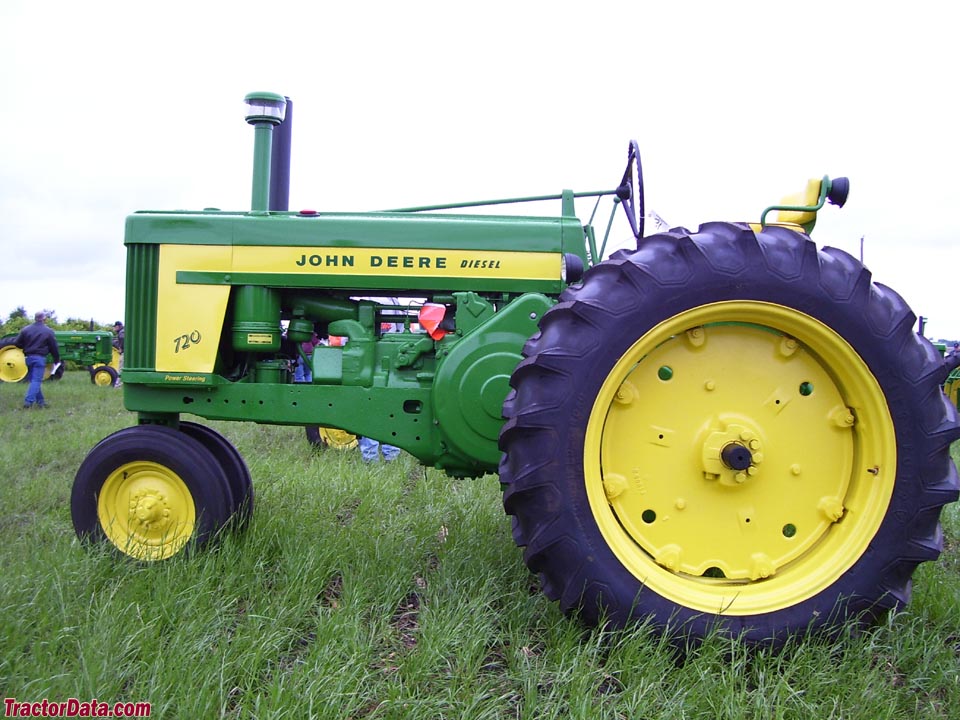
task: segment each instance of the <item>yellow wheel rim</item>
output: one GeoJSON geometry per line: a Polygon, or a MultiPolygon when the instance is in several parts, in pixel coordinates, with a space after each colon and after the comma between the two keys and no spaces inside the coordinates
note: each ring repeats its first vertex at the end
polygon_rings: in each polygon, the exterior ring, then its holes
{"type": "Polygon", "coordinates": [[[709,613],[744,615],[778,611],[811,597],[834,583],[865,551],[888,510],[896,471],[896,438],[882,388],[861,358],[842,337],[812,317],[780,305],[743,301],[704,305],[668,319],[643,336],[621,357],[603,384],[589,418],[585,441],[584,474],[591,511],[606,542],[625,567],[647,587],[678,604],[709,613]]]}
{"type": "MultiPolygon", "coordinates": [[[[114,381],[110,374],[106,371],[99,371],[95,370],[93,376],[94,384],[101,387],[113,386],[114,381]]],[[[100,366],[104,368],[108,366],[100,366]]]]}
{"type": "Polygon", "coordinates": [[[98,518],[107,537],[118,549],[136,559],[152,561],[167,559],[181,550],[193,534],[196,520],[195,504],[191,493],[179,475],[163,465],[145,461],[124,464],[107,477],[98,498],[98,518]]]}
{"type": "Polygon", "coordinates": [[[335,428],[319,427],[319,434],[322,440],[330,447],[339,450],[346,450],[355,448],[358,444],[357,437],[349,432],[335,428]]]}
{"type": "Polygon", "coordinates": [[[958,394],[960,394],[960,372],[954,369],[950,374],[945,382],[943,387],[945,393],[955,407],[960,407],[958,403],[958,394]]]}
{"type": "Polygon", "coordinates": [[[18,382],[26,377],[27,371],[24,354],[20,348],[10,345],[0,349],[0,379],[4,382],[18,382]]]}
{"type": "Polygon", "coordinates": [[[120,360],[121,354],[118,348],[114,347],[113,346],[112,351],[111,363],[110,361],[109,366],[114,368],[118,372],[120,372],[120,360]]]}

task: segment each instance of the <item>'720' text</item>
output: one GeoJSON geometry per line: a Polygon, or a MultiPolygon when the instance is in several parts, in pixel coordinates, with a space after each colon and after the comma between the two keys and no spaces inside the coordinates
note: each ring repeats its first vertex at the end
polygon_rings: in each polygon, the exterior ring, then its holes
{"type": "Polygon", "coordinates": [[[187,334],[183,334],[177,337],[174,342],[175,346],[174,353],[178,353],[182,350],[186,350],[192,346],[198,344],[201,340],[201,335],[198,330],[194,330],[187,334]]]}

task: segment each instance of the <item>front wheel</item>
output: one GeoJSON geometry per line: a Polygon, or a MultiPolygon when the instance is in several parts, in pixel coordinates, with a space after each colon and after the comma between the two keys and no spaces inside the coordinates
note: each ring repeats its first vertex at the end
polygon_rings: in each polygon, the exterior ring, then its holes
{"type": "Polygon", "coordinates": [[[252,516],[254,505],[254,491],[250,472],[240,453],[232,443],[212,428],[194,422],[180,421],[179,426],[180,431],[201,442],[214,456],[222,468],[229,484],[234,503],[230,514],[235,518],[238,529],[244,529],[252,516]]]}
{"type": "Polygon", "coordinates": [[[229,518],[234,504],[229,484],[221,465],[205,446],[185,433],[161,426],[142,425],[119,431],[98,443],[87,455],[76,474],[71,497],[71,510],[74,527],[79,539],[108,543],[121,553],[142,561],[164,560],[183,552],[190,543],[200,546],[208,542],[229,518]]]}
{"type": "Polygon", "coordinates": [[[115,385],[119,377],[117,371],[109,365],[100,365],[91,369],[91,382],[100,387],[111,387],[115,385]]]}
{"type": "Polygon", "coordinates": [[[693,235],[679,230],[645,239],[636,252],[622,253],[588,273],[580,287],[570,287],[543,320],[511,382],[501,437],[504,501],[529,567],[542,576],[545,593],[592,624],[605,618],[616,625],[649,618],[659,628],[701,638],[713,628],[757,642],[812,628],[838,629],[847,619],[864,622],[909,600],[911,574],[919,562],[937,558],[943,544],[938,518],[943,505],[958,498],[957,474],[947,450],[959,434],[956,416],[939,389],[946,368],[933,346],[913,332],[914,317],[896,293],[871,282],[869,272],[847,254],[832,248],[819,251],[809,239],[788,229],[769,228],[757,235],[746,226],[716,223],[693,235]]]}

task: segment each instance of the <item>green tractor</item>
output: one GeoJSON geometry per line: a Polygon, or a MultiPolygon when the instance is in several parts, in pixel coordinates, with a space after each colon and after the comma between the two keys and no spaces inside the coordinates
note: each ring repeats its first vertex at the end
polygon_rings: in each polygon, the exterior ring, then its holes
{"type": "Polygon", "coordinates": [[[515,540],[547,596],[588,624],[648,622],[661,631],[697,639],[716,629],[754,642],[866,622],[908,601],[915,566],[941,554],[940,509],[958,498],[958,476],[948,451],[960,427],[940,388],[946,374],[944,359],[914,328],[916,318],[903,300],[843,250],[817,247],[808,236],[824,203],[844,205],[849,187],[846,178],[810,180],[800,195],[765,210],[759,223],[714,222],[647,235],[639,147],[631,141],[623,178],[609,190],[361,213],[287,210],[290,102],[280,94],[248,94],[246,121],[256,128],[250,211],[138,212],[126,220],[127,277],[124,397],[139,423],[109,436],[91,450],[76,474],[71,502],[75,532],[142,561],[161,561],[212,541],[231,518],[249,519],[253,504],[252,478],[235,446],[207,426],[181,419],[182,412],[211,419],[338,429],[388,442],[454,477],[498,473],[515,540]],[[604,197],[625,210],[636,244],[603,260],[610,224],[602,240],[575,212],[578,199],[596,205],[604,197]],[[559,215],[477,214],[473,206],[555,200],[559,215]],[[292,366],[313,333],[347,342],[317,346],[310,359],[311,383],[292,382],[292,366]]]}
{"type": "MultiPolygon", "coordinates": [[[[938,352],[946,358],[947,374],[943,386],[944,393],[954,407],[960,408],[960,343],[955,343],[948,349],[948,343],[942,342],[932,342],[938,352]]],[[[923,336],[928,318],[919,316],[919,333],[923,336]]]]}
{"type": "MultiPolygon", "coordinates": [[[[60,351],[61,364],[54,368],[53,357],[48,355],[44,379],[61,379],[67,360],[85,368],[90,374],[91,382],[97,386],[113,387],[119,378],[120,368],[120,351],[114,346],[112,333],[108,331],[54,331],[60,351]]],[[[26,377],[27,369],[23,351],[12,344],[17,335],[7,335],[0,339],[0,379],[4,382],[19,382],[26,377]]]]}

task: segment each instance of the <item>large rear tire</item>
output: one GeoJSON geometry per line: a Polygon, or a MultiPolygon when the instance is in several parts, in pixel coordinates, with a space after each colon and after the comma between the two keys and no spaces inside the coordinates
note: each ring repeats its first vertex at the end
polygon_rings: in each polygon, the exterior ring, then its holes
{"type": "Polygon", "coordinates": [[[829,248],[819,251],[806,236],[778,227],[755,234],[747,225],[712,223],[693,235],[682,229],[644,239],[636,251],[619,253],[587,273],[581,286],[568,288],[527,345],[504,407],[501,472],[505,504],[529,568],[540,574],[545,594],[590,624],[650,619],[659,629],[699,638],[715,629],[757,642],[811,629],[836,630],[848,620],[864,623],[909,600],[911,573],[920,562],[937,558],[942,548],[940,508],[958,497],[957,471],[949,457],[949,443],[960,435],[956,413],[939,389],[947,370],[936,348],[913,331],[915,317],[897,293],[871,282],[870,273],[847,253],[829,248]]]}
{"type": "Polygon", "coordinates": [[[87,455],[76,474],[71,497],[71,510],[75,531],[80,539],[109,543],[120,552],[138,560],[153,561],[168,559],[186,550],[191,543],[198,547],[207,543],[226,522],[234,506],[229,483],[219,462],[199,441],[182,432],[161,426],[142,425],[121,430],[98,443],[87,455]]]}

